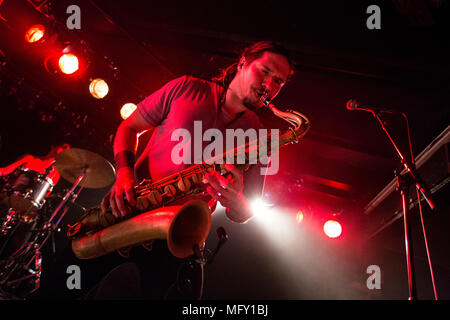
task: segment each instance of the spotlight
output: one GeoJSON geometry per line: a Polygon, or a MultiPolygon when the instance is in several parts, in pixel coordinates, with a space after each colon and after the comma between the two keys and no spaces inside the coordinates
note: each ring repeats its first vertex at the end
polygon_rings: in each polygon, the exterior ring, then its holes
{"type": "Polygon", "coordinates": [[[270,243],[278,249],[284,254],[288,248],[292,249],[292,246],[298,243],[298,236],[302,234],[302,232],[295,223],[293,225],[292,214],[288,207],[280,207],[272,203],[265,203],[266,199],[255,199],[250,202],[254,218],[253,223],[264,231],[270,243]]]}
{"type": "Polygon", "coordinates": [[[44,37],[45,33],[45,27],[42,25],[38,24],[32,26],[26,31],[25,36],[25,40],[29,43],[35,43],[39,41],[44,37]]]}
{"type": "Polygon", "coordinates": [[[61,71],[62,72],[66,74],[72,74],[76,72],[79,68],[79,61],[76,55],[69,53],[65,53],[60,56],[60,57],[58,61],[58,64],[61,71]]]}
{"type": "Polygon", "coordinates": [[[108,94],[109,90],[108,84],[102,79],[99,78],[92,80],[89,86],[89,90],[92,96],[97,99],[101,99],[105,97],[108,94]]]}
{"type": "Polygon", "coordinates": [[[127,103],[123,105],[120,111],[121,116],[124,120],[128,118],[137,108],[137,107],[135,104],[131,103],[127,103]]]}
{"type": "Polygon", "coordinates": [[[266,204],[261,198],[257,198],[252,201],[250,205],[253,213],[255,217],[265,217],[269,214],[271,205],[270,204],[266,204]]]}
{"type": "Polygon", "coordinates": [[[323,227],[323,230],[326,235],[330,238],[335,238],[339,237],[342,233],[342,228],[341,224],[337,221],[335,220],[328,220],[324,223],[323,227]]]}
{"type": "Polygon", "coordinates": [[[304,220],[304,215],[302,210],[298,210],[297,214],[296,215],[296,219],[297,223],[301,224],[300,223],[304,220]]]}
{"type": "MultiPolygon", "coordinates": [[[[90,60],[85,56],[87,55],[82,49],[78,48],[74,45],[67,41],[62,49],[58,48],[51,48],[50,52],[47,56],[44,62],[44,66],[49,73],[53,75],[63,75],[65,78],[68,74],[74,79],[80,77],[87,69],[90,64],[90,60]]],[[[59,45],[56,47],[60,47],[59,45]]]]}

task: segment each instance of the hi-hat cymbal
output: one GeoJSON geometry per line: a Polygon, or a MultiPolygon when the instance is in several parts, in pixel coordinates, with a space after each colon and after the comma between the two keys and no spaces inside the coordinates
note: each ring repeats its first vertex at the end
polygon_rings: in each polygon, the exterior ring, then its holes
{"type": "Polygon", "coordinates": [[[86,188],[103,188],[113,183],[115,179],[115,170],[112,164],[101,156],[97,154],[87,150],[76,148],[70,148],[72,149],[65,150],[55,156],[55,166],[60,175],[66,180],[74,184],[83,173],[86,173],[79,185],[86,188]]]}

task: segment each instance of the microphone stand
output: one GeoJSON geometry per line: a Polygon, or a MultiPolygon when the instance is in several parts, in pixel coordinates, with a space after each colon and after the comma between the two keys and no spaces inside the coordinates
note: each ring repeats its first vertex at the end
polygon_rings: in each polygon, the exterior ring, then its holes
{"type": "MultiPolygon", "coordinates": [[[[412,163],[408,162],[389,133],[382,120],[380,115],[381,111],[366,110],[371,112],[378,121],[397,153],[403,166],[409,174],[409,178],[403,175],[396,170],[395,173],[397,180],[397,191],[400,191],[402,200],[404,224],[405,241],[406,259],[408,275],[409,296],[409,300],[417,300],[416,281],[415,276],[413,246],[411,234],[411,229],[409,221],[410,213],[407,198],[410,184],[414,183],[416,188],[422,195],[432,210],[435,210],[435,205],[432,199],[430,191],[420,177],[415,167],[413,158],[412,163]]],[[[421,200],[418,192],[418,197],[419,207],[421,200]]],[[[431,269],[431,261],[429,261],[430,265],[430,271],[431,269]]],[[[406,118],[406,115],[402,114],[405,118],[406,118]]],[[[437,299],[436,291],[435,294],[437,299]]]]}

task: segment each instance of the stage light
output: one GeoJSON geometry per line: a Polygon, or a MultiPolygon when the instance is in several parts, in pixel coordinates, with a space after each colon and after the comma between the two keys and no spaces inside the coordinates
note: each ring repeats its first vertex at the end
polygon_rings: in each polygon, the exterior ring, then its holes
{"type": "Polygon", "coordinates": [[[272,203],[265,202],[266,199],[256,199],[250,202],[250,203],[254,217],[251,223],[261,230],[265,235],[271,246],[278,249],[281,255],[288,254],[293,246],[298,244],[299,239],[302,237],[303,233],[295,222],[293,224],[293,215],[287,207],[279,207],[272,203]]]}
{"type": "Polygon", "coordinates": [[[335,220],[328,220],[324,223],[323,227],[323,230],[326,235],[330,238],[335,238],[339,237],[342,233],[342,228],[341,224],[337,221],[335,220]]]}
{"type": "Polygon", "coordinates": [[[254,214],[257,214],[265,210],[265,206],[264,202],[261,199],[257,198],[259,199],[255,199],[251,204],[252,209],[254,214]]]}
{"type": "Polygon", "coordinates": [[[39,41],[44,37],[45,33],[45,28],[43,25],[37,24],[39,25],[34,25],[32,26],[26,31],[25,36],[25,40],[29,43],[34,43],[39,41]]]}
{"type": "Polygon", "coordinates": [[[105,97],[108,94],[109,90],[108,84],[102,79],[99,78],[92,80],[89,86],[89,90],[91,94],[94,98],[101,99],[105,97]]]}
{"type": "Polygon", "coordinates": [[[131,103],[127,103],[123,105],[120,111],[121,116],[124,120],[128,118],[137,108],[137,107],[135,104],[131,103]]]}
{"type": "Polygon", "coordinates": [[[78,70],[79,68],[79,61],[76,55],[70,53],[66,53],[62,55],[61,55],[58,61],[58,64],[61,71],[66,74],[72,74],[78,70]]]}
{"type": "Polygon", "coordinates": [[[250,205],[253,213],[255,217],[263,218],[268,216],[270,214],[270,210],[272,205],[265,203],[261,198],[257,198],[252,201],[250,205]]]}
{"type": "Polygon", "coordinates": [[[48,72],[53,75],[64,76],[71,75],[71,77],[66,79],[77,79],[84,74],[90,64],[90,59],[86,55],[82,48],[79,48],[67,41],[62,49],[57,48],[53,48],[46,57],[44,61],[44,65],[47,71],[48,72]]]}
{"type": "Polygon", "coordinates": [[[296,220],[298,224],[299,222],[299,224],[303,221],[304,217],[303,211],[302,210],[298,210],[297,214],[296,215],[296,220]]]}

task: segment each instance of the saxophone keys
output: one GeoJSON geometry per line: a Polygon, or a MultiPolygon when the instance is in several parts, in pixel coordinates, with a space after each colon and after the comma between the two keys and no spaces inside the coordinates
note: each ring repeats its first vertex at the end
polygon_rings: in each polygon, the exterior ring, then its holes
{"type": "Polygon", "coordinates": [[[197,173],[193,175],[192,175],[191,179],[194,184],[200,184],[202,180],[202,178],[203,178],[201,174],[197,173]]]}
{"type": "Polygon", "coordinates": [[[191,183],[188,179],[184,178],[184,179],[180,177],[180,178],[177,183],[177,186],[180,191],[185,192],[189,191],[190,187],[191,187],[191,183]]]}
{"type": "Polygon", "coordinates": [[[140,211],[144,211],[148,209],[150,205],[150,201],[147,196],[141,196],[136,199],[136,208],[140,211]]]}
{"type": "Polygon", "coordinates": [[[147,251],[151,251],[152,249],[152,247],[154,240],[149,240],[151,241],[148,241],[142,244],[142,247],[146,249],[147,251]]]}
{"type": "Polygon", "coordinates": [[[164,194],[162,195],[166,195],[172,197],[176,194],[176,188],[172,185],[168,185],[166,186],[165,186],[164,190],[164,194]]]}
{"type": "Polygon", "coordinates": [[[130,252],[132,248],[131,246],[123,248],[117,250],[117,253],[124,258],[129,258],[130,254],[130,252]]]}
{"type": "Polygon", "coordinates": [[[155,191],[151,191],[147,196],[147,199],[152,203],[150,204],[156,205],[160,204],[162,200],[162,196],[159,191],[153,190],[155,191]]]}

